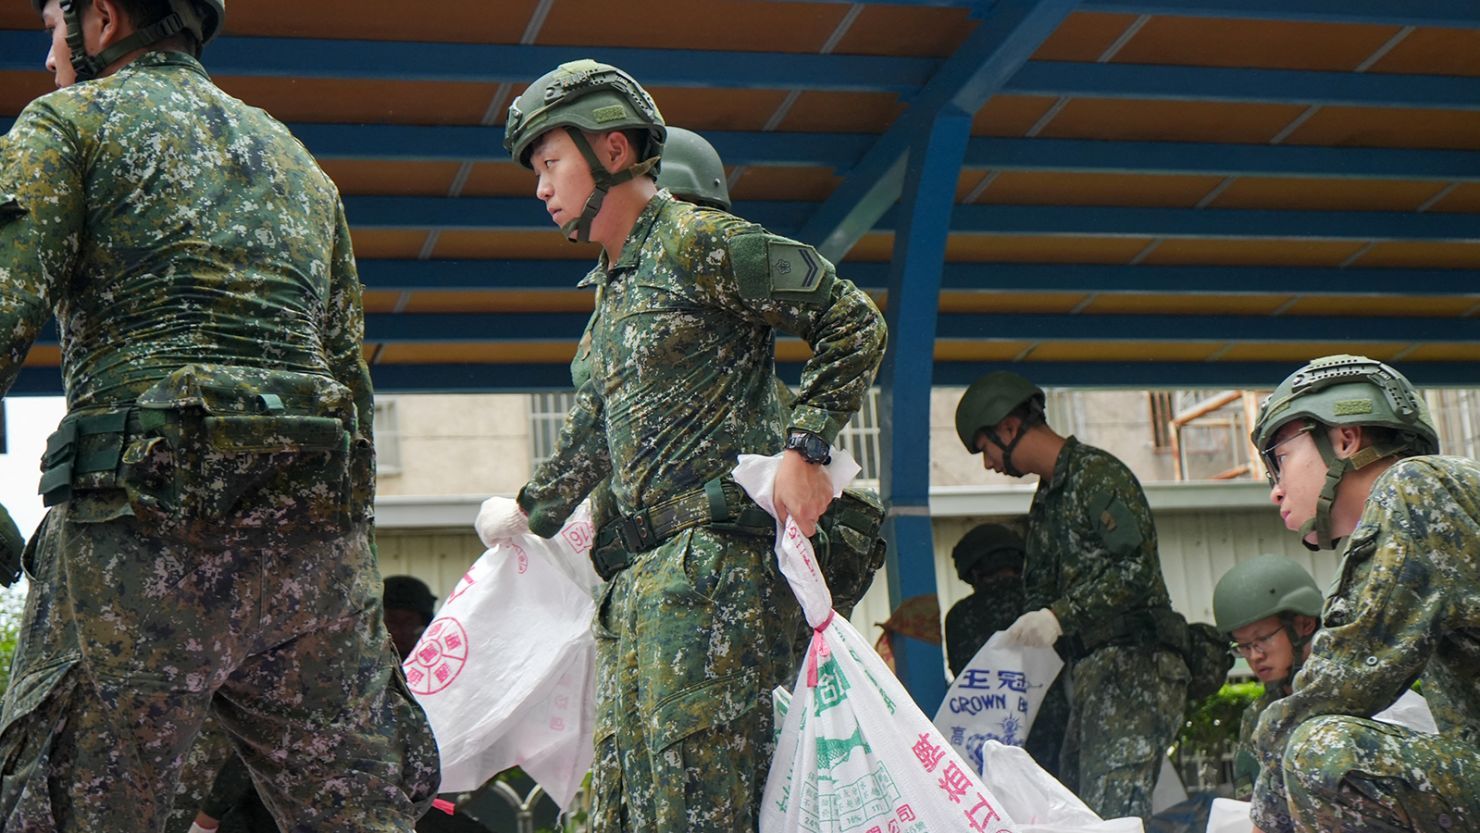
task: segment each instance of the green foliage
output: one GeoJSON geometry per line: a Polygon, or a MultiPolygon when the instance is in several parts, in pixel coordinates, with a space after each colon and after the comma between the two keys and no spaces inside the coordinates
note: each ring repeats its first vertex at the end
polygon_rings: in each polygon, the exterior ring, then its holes
{"type": "Polygon", "coordinates": [[[18,585],[0,590],[0,694],[8,688],[10,668],[17,643],[24,605],[25,593],[24,581],[18,585]]]}
{"type": "Polygon", "coordinates": [[[1263,694],[1263,685],[1257,682],[1227,683],[1216,693],[1191,707],[1188,711],[1184,725],[1176,740],[1176,752],[1179,757],[1190,755],[1209,757],[1218,757],[1232,749],[1237,740],[1243,711],[1263,694]]]}

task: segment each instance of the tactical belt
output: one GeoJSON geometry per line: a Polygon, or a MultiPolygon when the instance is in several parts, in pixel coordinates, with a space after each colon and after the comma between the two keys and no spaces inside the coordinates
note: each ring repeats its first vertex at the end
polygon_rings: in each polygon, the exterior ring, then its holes
{"type": "Polygon", "coordinates": [[[120,463],[126,439],[164,426],[170,417],[162,411],[124,407],[110,409],[81,411],[68,414],[49,438],[42,460],[42,475],[38,491],[47,507],[70,501],[74,485],[86,488],[107,488],[113,486],[115,475],[120,463]]]}
{"type": "Polygon", "coordinates": [[[739,485],[727,476],[708,481],[702,488],[686,492],[642,511],[610,521],[601,528],[591,555],[593,565],[600,576],[608,581],[632,563],[635,556],[653,549],[680,532],[697,526],[708,525],[749,534],[762,534],[775,531],[775,521],[754,503],[739,485]]]}
{"type": "Polygon", "coordinates": [[[1185,619],[1170,608],[1149,608],[1120,614],[1090,624],[1071,636],[1067,643],[1071,659],[1080,660],[1103,647],[1115,645],[1128,646],[1164,646],[1184,656],[1188,653],[1187,625],[1185,619]]]}

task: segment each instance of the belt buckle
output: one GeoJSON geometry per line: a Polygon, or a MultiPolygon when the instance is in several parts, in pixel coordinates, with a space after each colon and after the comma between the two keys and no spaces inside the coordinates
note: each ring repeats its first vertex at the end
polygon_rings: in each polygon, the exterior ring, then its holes
{"type": "Polygon", "coordinates": [[[646,513],[638,513],[622,519],[619,529],[619,534],[626,549],[629,553],[645,552],[653,546],[655,537],[646,513]]]}

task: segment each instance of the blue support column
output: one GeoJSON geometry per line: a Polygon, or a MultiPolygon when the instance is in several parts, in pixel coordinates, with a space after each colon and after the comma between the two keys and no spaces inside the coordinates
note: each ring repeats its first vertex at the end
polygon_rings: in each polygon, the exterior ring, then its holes
{"type": "MultiPolygon", "coordinates": [[[[891,506],[884,532],[890,543],[888,573],[891,608],[916,595],[936,595],[933,540],[929,507],[930,467],[930,400],[939,292],[956,186],[970,131],[970,115],[949,105],[923,123],[911,142],[888,287],[887,319],[890,343],[881,370],[883,451],[882,493],[891,506]]],[[[924,712],[932,715],[946,693],[942,648],[905,637],[894,638],[897,672],[924,712]]]]}

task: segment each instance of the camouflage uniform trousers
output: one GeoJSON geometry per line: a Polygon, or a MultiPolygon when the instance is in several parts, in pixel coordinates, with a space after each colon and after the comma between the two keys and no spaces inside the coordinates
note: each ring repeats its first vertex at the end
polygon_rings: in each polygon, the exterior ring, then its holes
{"type": "Polygon", "coordinates": [[[1023,746],[1040,766],[1056,778],[1066,783],[1060,760],[1070,715],[1068,682],[1061,673],[1047,691],[1025,742],[1023,746]]]}
{"type": "Polygon", "coordinates": [[[771,691],[776,684],[790,685],[791,641],[800,609],[775,564],[771,539],[734,534],[701,527],[681,532],[614,577],[599,604],[594,628],[597,642],[597,702],[593,832],[638,831],[645,833],[732,833],[757,829],[761,797],[774,749],[771,691]]]}
{"type": "MultiPolygon", "coordinates": [[[[1480,750],[1471,742],[1452,736],[1421,734],[1405,728],[1351,716],[1322,716],[1307,721],[1294,731],[1283,762],[1283,785],[1288,791],[1289,827],[1265,833],[1285,833],[1289,830],[1328,833],[1388,833],[1392,831],[1443,831],[1480,830],[1480,750]]],[[[1278,790],[1281,784],[1265,784],[1278,790]]]]}
{"type": "Polygon", "coordinates": [[[316,534],[291,520],[255,528],[218,524],[209,543],[199,535],[165,537],[134,517],[89,524],[69,520],[72,503],[51,510],[39,534],[12,680],[0,720],[0,819],[9,833],[114,833],[164,829],[179,772],[209,711],[256,775],[264,799],[286,830],[306,831],[409,831],[432,797],[440,778],[436,749],[424,716],[403,684],[382,619],[380,582],[367,524],[356,524],[338,535],[316,534]]]}
{"type": "Polygon", "coordinates": [[[1181,656],[1168,651],[1126,646],[1106,646],[1070,665],[1071,714],[1060,762],[1061,770],[1074,778],[1071,787],[1087,805],[1104,819],[1133,816],[1145,819],[1151,815],[1151,798],[1162,760],[1183,722],[1189,673],[1181,656]]]}

